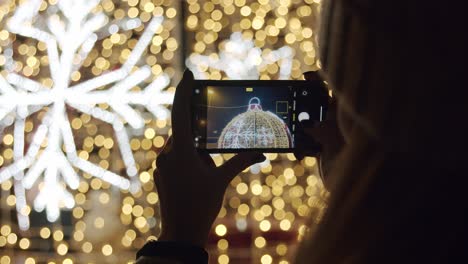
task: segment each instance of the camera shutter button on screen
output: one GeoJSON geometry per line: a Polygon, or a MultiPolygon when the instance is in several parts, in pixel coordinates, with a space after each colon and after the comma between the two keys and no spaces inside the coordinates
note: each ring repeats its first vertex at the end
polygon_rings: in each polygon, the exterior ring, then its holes
{"type": "Polygon", "coordinates": [[[310,118],[309,114],[306,112],[301,112],[298,116],[299,123],[300,122],[304,120],[309,120],[310,118]]]}

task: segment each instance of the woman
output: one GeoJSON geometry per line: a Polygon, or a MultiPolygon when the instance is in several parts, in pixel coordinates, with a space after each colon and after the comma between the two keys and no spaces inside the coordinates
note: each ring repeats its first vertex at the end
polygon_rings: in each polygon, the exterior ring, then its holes
{"type": "MultiPolygon", "coordinates": [[[[333,117],[319,127],[308,130],[309,135],[323,144],[322,162],[326,185],[331,193],[329,207],[321,223],[302,243],[297,253],[296,263],[468,263],[467,205],[464,193],[466,189],[466,174],[463,170],[467,132],[463,125],[467,112],[465,98],[460,91],[466,87],[463,65],[466,61],[465,20],[462,9],[454,3],[402,3],[398,5],[393,1],[335,0],[323,2],[323,16],[320,42],[323,73],[337,99],[336,121],[339,132],[334,131],[333,117]],[[339,145],[341,135],[345,143],[339,145]]],[[[203,249],[208,233],[221,205],[225,189],[232,178],[251,164],[261,161],[263,157],[257,154],[239,154],[217,169],[207,154],[199,154],[191,146],[189,101],[193,76],[187,71],[177,90],[173,110],[173,137],[157,160],[158,170],[155,178],[160,197],[162,221],[162,233],[158,242],[148,244],[139,253],[139,263],[206,263],[207,255],[203,249]]],[[[308,155],[306,151],[296,156],[308,155]]]]}

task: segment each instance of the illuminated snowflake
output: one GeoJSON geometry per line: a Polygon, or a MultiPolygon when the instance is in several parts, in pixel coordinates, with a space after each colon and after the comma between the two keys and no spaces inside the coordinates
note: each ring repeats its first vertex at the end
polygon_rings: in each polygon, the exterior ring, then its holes
{"type": "Polygon", "coordinates": [[[254,41],[243,39],[241,32],[234,32],[224,44],[224,49],[221,50],[219,54],[215,54],[210,56],[201,55],[196,53],[191,54],[186,62],[187,66],[193,71],[196,79],[205,79],[209,77],[203,69],[210,67],[225,72],[229,79],[245,79],[252,80],[259,79],[261,69],[268,65],[279,62],[280,67],[279,72],[279,79],[289,79],[291,74],[293,55],[293,51],[289,46],[285,46],[273,51],[264,54],[261,49],[255,46],[254,41]]]}
{"type": "Polygon", "coordinates": [[[218,147],[223,148],[230,148],[235,149],[253,147],[253,138],[256,135],[254,125],[253,123],[247,124],[249,125],[244,124],[244,120],[236,120],[237,122],[232,123],[228,130],[224,132],[224,136],[220,138],[218,147]]]}
{"type": "Polygon", "coordinates": [[[104,13],[93,11],[100,1],[96,0],[61,0],[55,5],[48,8],[44,15],[38,14],[43,0],[25,1],[19,6],[7,25],[10,32],[40,41],[46,44],[50,70],[53,85],[50,89],[35,81],[13,72],[12,49],[4,49],[5,57],[10,59],[6,65],[7,73],[5,78],[0,74],[0,127],[14,125],[14,162],[0,170],[0,183],[13,178],[15,194],[17,198],[18,221],[21,229],[28,229],[29,223],[25,194],[25,190],[33,187],[40,177],[44,176],[43,186],[34,201],[34,209],[38,211],[46,211],[48,220],[52,222],[57,220],[60,214],[60,207],[73,208],[74,198],[61,183],[62,181],[71,189],[76,189],[79,185],[79,178],[73,167],[109,183],[123,190],[138,191],[140,187],[135,163],[124,122],[135,128],[142,128],[145,120],[131,106],[139,105],[144,107],[159,119],[166,119],[169,111],[161,105],[172,103],[173,94],[162,90],[169,84],[169,78],[165,75],[158,77],[142,91],[136,92],[130,89],[151,76],[151,70],[149,66],[133,69],[162,23],[163,18],[159,16],[152,18],[126,61],[120,68],[71,86],[71,74],[78,70],[98,40],[122,30],[130,30],[140,26],[142,21],[135,19],[129,19],[110,21],[104,13]],[[112,125],[126,169],[129,178],[123,177],[100,167],[78,156],[71,128],[66,112],[66,105],[112,125]],[[49,108],[25,152],[25,118],[45,107],[49,108]],[[102,102],[109,105],[111,110],[106,110],[99,107],[102,102]],[[48,144],[41,153],[41,145],[46,139],[48,144]],[[108,84],[112,87],[103,90],[108,84]]]}
{"type": "Polygon", "coordinates": [[[274,144],[275,139],[275,135],[271,132],[271,130],[264,127],[259,128],[256,135],[256,140],[260,146],[265,147],[267,147],[273,144],[274,144]]]}

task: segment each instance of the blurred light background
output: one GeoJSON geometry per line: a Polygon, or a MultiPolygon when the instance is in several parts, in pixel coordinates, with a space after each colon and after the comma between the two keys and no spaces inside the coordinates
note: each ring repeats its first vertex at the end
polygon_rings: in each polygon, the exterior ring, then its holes
{"type": "MultiPolygon", "coordinates": [[[[73,0],[32,0],[2,1],[0,6],[0,264],[17,263],[127,263],[133,261],[136,252],[148,239],[156,239],[159,232],[158,198],[152,178],[157,154],[171,133],[168,111],[173,93],[185,67],[192,69],[198,79],[302,79],[302,72],[319,69],[316,53],[317,17],[320,11],[320,0],[73,0]],[[130,98],[124,102],[114,99],[120,97],[130,98]]],[[[316,160],[310,157],[298,162],[292,154],[267,154],[267,161],[253,166],[234,179],[229,187],[223,207],[213,227],[208,247],[212,263],[291,263],[296,246],[311,224],[320,220],[327,195],[317,174],[316,160]]],[[[231,155],[212,155],[217,164],[222,164],[231,155]]]]}

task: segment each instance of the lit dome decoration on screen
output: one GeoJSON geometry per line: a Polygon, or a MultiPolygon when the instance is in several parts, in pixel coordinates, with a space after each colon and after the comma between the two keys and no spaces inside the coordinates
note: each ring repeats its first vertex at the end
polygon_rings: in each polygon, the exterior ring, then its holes
{"type": "Polygon", "coordinates": [[[137,166],[132,152],[125,123],[136,129],[145,127],[145,120],[133,106],[142,106],[159,119],[167,118],[169,111],[161,105],[172,103],[173,94],[162,90],[170,83],[169,76],[161,75],[140,92],[131,90],[152,75],[151,69],[147,64],[137,68],[137,64],[163,22],[163,16],[156,16],[146,25],[143,33],[120,67],[76,84],[72,84],[72,76],[80,71],[81,67],[98,40],[117,33],[137,28],[143,23],[138,19],[122,19],[113,21],[100,10],[94,8],[102,1],[98,0],[81,1],[61,0],[40,13],[43,0],[22,1],[7,24],[8,30],[16,35],[46,43],[49,68],[53,83],[52,87],[48,87],[37,81],[23,76],[14,71],[13,49],[5,49],[6,60],[6,79],[0,74],[0,127],[14,126],[14,162],[0,169],[0,183],[14,178],[17,215],[20,228],[24,230],[29,229],[29,222],[25,190],[33,188],[39,181],[42,186],[34,201],[34,210],[45,211],[50,222],[54,222],[60,217],[60,208],[65,207],[71,209],[75,204],[75,200],[67,188],[74,190],[79,187],[80,180],[75,168],[111,184],[122,190],[128,190],[135,194],[140,188],[137,166]],[[69,107],[111,125],[125,166],[127,178],[97,165],[78,155],[67,111],[69,107]],[[45,115],[30,141],[25,138],[25,126],[26,118],[43,109],[47,109],[45,115]],[[107,104],[109,109],[100,108],[99,104],[107,104]],[[46,147],[41,146],[46,141],[46,147]]]}
{"type": "Polygon", "coordinates": [[[248,148],[288,148],[292,146],[292,141],[290,132],[286,124],[276,115],[269,111],[263,111],[259,97],[254,97],[250,99],[248,106],[247,111],[234,117],[224,128],[218,141],[218,147],[227,149],[248,148]]]}

